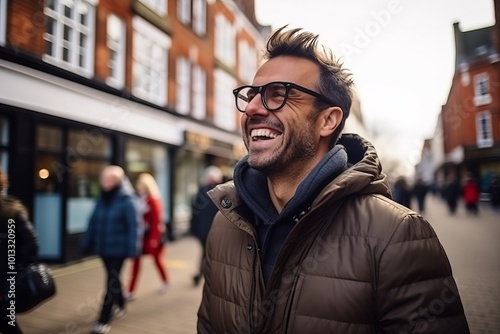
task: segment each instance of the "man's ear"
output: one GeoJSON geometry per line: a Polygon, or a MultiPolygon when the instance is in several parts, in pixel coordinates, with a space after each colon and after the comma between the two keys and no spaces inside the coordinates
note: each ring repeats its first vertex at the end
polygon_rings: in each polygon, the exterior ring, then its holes
{"type": "Polygon", "coordinates": [[[328,137],[332,135],[342,121],[343,113],[342,109],[336,106],[334,107],[330,107],[322,111],[320,117],[320,135],[323,137],[328,137]]]}

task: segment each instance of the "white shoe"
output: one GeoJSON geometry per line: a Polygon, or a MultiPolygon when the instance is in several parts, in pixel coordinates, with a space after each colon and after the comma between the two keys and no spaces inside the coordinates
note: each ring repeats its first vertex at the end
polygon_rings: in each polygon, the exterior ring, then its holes
{"type": "Polygon", "coordinates": [[[105,334],[109,333],[111,328],[110,325],[102,323],[98,323],[93,326],[92,331],[91,333],[96,334],[105,334]]]}
{"type": "Polygon", "coordinates": [[[128,293],[124,293],[124,298],[128,301],[132,301],[136,299],[136,297],[135,293],[127,292],[128,293]]]}
{"type": "Polygon", "coordinates": [[[127,315],[127,311],[125,308],[121,308],[117,306],[114,306],[112,310],[112,315],[114,320],[118,320],[123,318],[127,315]]]}
{"type": "Polygon", "coordinates": [[[163,283],[160,288],[159,291],[159,293],[163,294],[164,293],[169,289],[169,284],[167,283],[163,283]]]}

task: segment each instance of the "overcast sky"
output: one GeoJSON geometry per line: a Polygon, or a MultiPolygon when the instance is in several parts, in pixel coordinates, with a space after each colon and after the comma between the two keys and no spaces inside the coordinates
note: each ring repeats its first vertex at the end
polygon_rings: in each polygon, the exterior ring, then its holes
{"type": "Polygon", "coordinates": [[[353,74],[366,126],[381,136],[378,149],[391,152],[408,164],[414,164],[418,158],[423,139],[433,136],[437,116],[448,95],[454,70],[455,53],[453,22],[459,22],[462,32],[490,26],[495,24],[493,0],[255,0],[257,20],[262,24],[270,25],[274,29],[286,24],[292,27],[301,27],[319,34],[321,42],[329,46],[353,74]]]}

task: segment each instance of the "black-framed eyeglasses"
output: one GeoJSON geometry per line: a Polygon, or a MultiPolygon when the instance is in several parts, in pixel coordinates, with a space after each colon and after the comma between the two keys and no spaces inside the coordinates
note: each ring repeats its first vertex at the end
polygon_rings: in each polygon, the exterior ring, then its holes
{"type": "Polygon", "coordinates": [[[247,106],[250,102],[257,94],[261,94],[262,105],[269,111],[275,111],[281,109],[286,104],[290,90],[292,89],[296,89],[312,96],[313,96],[326,104],[332,106],[336,105],[328,98],[314,91],[291,82],[278,82],[271,82],[261,86],[253,86],[247,85],[239,87],[233,90],[237,109],[241,112],[244,113],[247,106]]]}

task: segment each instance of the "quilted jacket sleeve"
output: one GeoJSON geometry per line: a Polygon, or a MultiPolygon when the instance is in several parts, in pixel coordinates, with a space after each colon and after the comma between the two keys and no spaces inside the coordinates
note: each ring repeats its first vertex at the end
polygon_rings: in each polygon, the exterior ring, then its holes
{"type": "MultiPolygon", "coordinates": [[[[211,326],[211,324],[209,312],[210,298],[213,297],[210,287],[211,287],[211,258],[209,252],[209,247],[207,247],[207,251],[204,263],[205,267],[203,272],[205,281],[204,283],[202,301],[198,311],[197,333],[202,334],[208,334],[214,332],[211,326]]],[[[207,242],[207,246],[210,241],[210,237],[207,242]]]]}
{"type": "Polygon", "coordinates": [[[444,333],[467,334],[469,330],[463,307],[447,255],[430,224],[420,216],[414,213],[405,214],[403,219],[398,225],[380,257],[376,298],[380,328],[379,333],[444,333]]]}

